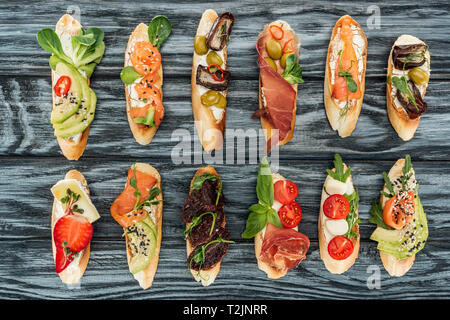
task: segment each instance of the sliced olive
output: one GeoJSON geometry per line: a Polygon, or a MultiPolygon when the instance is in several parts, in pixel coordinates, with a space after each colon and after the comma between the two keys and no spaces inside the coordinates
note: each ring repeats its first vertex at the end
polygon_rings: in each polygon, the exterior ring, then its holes
{"type": "Polygon", "coordinates": [[[207,56],[206,59],[208,65],[215,64],[219,65],[220,67],[223,63],[223,61],[220,56],[216,52],[212,51],[210,51],[207,56]]]}
{"type": "Polygon", "coordinates": [[[207,53],[208,52],[208,48],[206,44],[206,37],[204,36],[196,36],[194,42],[194,46],[195,52],[199,55],[203,55],[207,53]]]}
{"type": "Polygon", "coordinates": [[[269,55],[269,57],[273,59],[274,60],[279,60],[282,56],[282,48],[279,42],[273,39],[272,39],[266,42],[266,49],[269,55]]]}
{"type": "Polygon", "coordinates": [[[266,57],[264,58],[272,68],[276,71],[277,69],[276,63],[269,57],[266,57]]]}
{"type": "Polygon", "coordinates": [[[220,93],[220,98],[218,102],[214,105],[218,108],[224,109],[226,107],[227,103],[227,99],[221,94],[220,93]]]}
{"type": "Polygon", "coordinates": [[[415,84],[419,85],[423,85],[429,82],[429,73],[424,70],[418,67],[417,67],[410,70],[409,70],[408,74],[411,79],[415,84]]]}
{"type": "Polygon", "coordinates": [[[215,104],[219,103],[221,95],[223,97],[219,92],[213,90],[209,90],[201,96],[201,100],[202,104],[209,107],[210,106],[217,105],[215,104]]]}

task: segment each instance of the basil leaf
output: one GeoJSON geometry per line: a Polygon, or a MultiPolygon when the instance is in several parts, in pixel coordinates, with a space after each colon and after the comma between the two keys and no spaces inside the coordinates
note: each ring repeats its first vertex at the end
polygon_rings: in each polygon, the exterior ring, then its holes
{"type": "Polygon", "coordinates": [[[275,209],[271,208],[267,211],[268,221],[268,222],[280,228],[283,228],[283,226],[281,222],[277,212],[275,209]]]}
{"type": "Polygon", "coordinates": [[[120,77],[123,83],[128,85],[132,84],[138,79],[144,77],[134,69],[133,66],[126,66],[121,70],[120,77]]]}
{"type": "Polygon", "coordinates": [[[259,204],[256,204],[252,205],[249,209],[250,211],[255,212],[261,214],[265,214],[267,211],[267,207],[264,206],[258,203],[259,204]]]}
{"type": "Polygon", "coordinates": [[[148,27],[148,34],[150,42],[159,50],[161,46],[166,40],[169,36],[171,32],[171,24],[168,18],[164,16],[157,16],[153,18],[148,27]]]}
{"type": "Polygon", "coordinates": [[[42,48],[46,51],[55,55],[62,60],[71,64],[74,62],[64,53],[60,40],[55,31],[49,28],[44,28],[38,32],[37,37],[38,42],[42,48]]]}
{"type": "Polygon", "coordinates": [[[268,218],[267,214],[263,213],[261,213],[251,212],[248,217],[246,225],[246,228],[242,235],[242,238],[246,238],[247,239],[252,238],[266,226],[268,218]]]}
{"type": "Polygon", "coordinates": [[[265,156],[261,161],[259,168],[258,174],[257,181],[256,191],[258,199],[260,202],[268,207],[272,207],[274,199],[274,191],[272,175],[269,164],[265,156]]]}

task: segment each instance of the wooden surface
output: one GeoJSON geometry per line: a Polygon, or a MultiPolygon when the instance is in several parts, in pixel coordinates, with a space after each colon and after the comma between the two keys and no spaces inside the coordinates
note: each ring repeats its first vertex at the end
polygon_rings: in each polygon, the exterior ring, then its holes
{"type": "MultiPolygon", "coordinates": [[[[370,3],[350,1],[246,1],[228,2],[152,1],[148,3],[73,1],[81,10],[81,22],[85,27],[96,26],[105,30],[106,52],[92,79],[92,86],[98,97],[97,110],[84,156],[77,162],[70,162],[61,155],[50,123],[51,93],[49,55],[40,48],[35,35],[41,28],[53,26],[68,7],[66,2],[35,1],[26,5],[15,2],[0,2],[0,204],[0,299],[48,298],[191,299],[227,298],[250,299],[382,298],[386,299],[449,298],[450,294],[450,202],[450,141],[449,137],[450,57],[450,6],[448,1],[419,2],[402,0],[379,5],[381,12],[381,29],[369,29],[366,22],[370,3]],[[185,265],[185,244],[179,211],[188,192],[188,184],[199,164],[173,165],[171,154],[179,140],[171,138],[174,129],[186,129],[194,136],[189,80],[195,30],[202,12],[211,7],[220,12],[231,10],[236,19],[228,51],[232,80],[228,96],[227,129],[260,129],[260,122],[249,118],[257,107],[258,71],[256,60],[255,39],[265,24],[277,19],[286,20],[299,35],[302,43],[300,61],[303,68],[305,83],[299,86],[297,119],[294,139],[280,149],[280,173],[297,183],[300,189],[298,200],[304,213],[299,229],[312,240],[306,260],[280,280],[269,280],[257,269],[252,240],[241,239],[250,204],[255,203],[257,163],[214,165],[223,178],[228,228],[235,243],[225,257],[218,278],[212,286],[204,288],[193,280],[185,265]],[[402,278],[392,278],[383,270],[376,246],[369,238],[374,226],[368,223],[370,205],[383,184],[381,174],[407,153],[411,154],[419,183],[422,202],[428,216],[430,236],[424,249],[418,254],[413,268],[402,278]],[[132,137],[126,118],[123,86],[119,77],[128,36],[139,22],[147,22],[156,14],[167,15],[173,24],[172,34],[163,49],[165,119],[150,146],[139,146],[132,137]],[[128,270],[122,230],[109,214],[110,204],[123,188],[128,167],[135,161],[146,161],[156,167],[162,175],[165,202],[163,216],[163,237],[159,264],[153,287],[142,291],[128,270]],[[348,12],[362,25],[369,41],[365,99],[356,129],[351,137],[342,140],[330,129],[323,106],[323,83],[324,63],[331,30],[336,20],[348,12]],[[94,226],[91,258],[79,289],[68,289],[54,272],[50,242],[51,186],[70,169],[79,169],[88,181],[94,202],[102,217],[94,226]],[[352,169],[355,186],[360,190],[361,244],[360,255],[354,266],[344,275],[331,275],[318,257],[317,222],[322,184],[335,152],[339,152],[352,169]],[[387,117],[385,102],[385,84],[386,62],[392,43],[404,32],[418,36],[430,46],[432,75],[426,98],[430,109],[423,117],[414,139],[406,143],[398,138],[387,117]],[[381,290],[371,290],[366,286],[371,265],[381,269],[381,290]]],[[[243,160],[256,149],[252,145],[243,160]]]]}

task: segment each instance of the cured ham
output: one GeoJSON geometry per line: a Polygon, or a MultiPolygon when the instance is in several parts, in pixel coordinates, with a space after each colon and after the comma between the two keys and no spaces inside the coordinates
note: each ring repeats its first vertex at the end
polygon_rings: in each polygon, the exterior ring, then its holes
{"type": "Polygon", "coordinates": [[[310,245],[309,238],[305,235],[293,229],[279,228],[269,223],[267,223],[260,255],[260,260],[280,270],[290,270],[296,267],[305,257],[310,245]]]}

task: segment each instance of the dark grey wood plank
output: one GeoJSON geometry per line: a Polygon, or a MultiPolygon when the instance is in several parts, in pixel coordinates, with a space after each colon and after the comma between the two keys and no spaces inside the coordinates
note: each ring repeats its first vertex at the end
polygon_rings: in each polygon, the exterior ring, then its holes
{"type": "MultiPolygon", "coordinates": [[[[63,177],[67,171],[74,168],[80,170],[85,176],[92,192],[92,198],[102,218],[95,225],[94,239],[120,239],[123,232],[110,215],[109,209],[112,202],[122,191],[126,180],[126,173],[134,158],[119,161],[102,159],[91,159],[76,163],[54,159],[14,159],[4,158],[1,165],[2,177],[0,184],[0,214],[2,218],[0,224],[0,239],[49,238],[51,209],[53,198],[50,192],[51,186],[63,177]]],[[[430,241],[446,241],[450,236],[450,222],[448,218],[450,192],[447,186],[450,178],[450,162],[421,162],[412,160],[420,187],[421,200],[429,219],[430,241]]],[[[297,183],[300,190],[298,201],[302,208],[303,216],[299,229],[312,239],[317,239],[317,219],[319,210],[321,189],[326,176],[325,169],[332,166],[332,158],[328,161],[281,161],[279,173],[297,183]]],[[[226,202],[227,221],[232,239],[238,240],[245,227],[249,206],[257,202],[255,189],[258,164],[245,165],[219,165],[215,167],[223,179],[224,191],[226,202]]],[[[185,165],[177,166],[166,160],[145,160],[157,168],[162,176],[164,200],[163,227],[164,237],[183,242],[182,232],[183,228],[179,214],[189,189],[188,184],[199,165],[185,165]]],[[[390,169],[394,162],[389,161],[379,162],[345,161],[351,166],[355,185],[360,191],[361,239],[366,242],[375,227],[368,223],[370,207],[373,199],[378,196],[383,184],[381,173],[390,169]]]]}
{"type": "MultiPolygon", "coordinates": [[[[347,155],[351,158],[372,160],[383,159],[395,160],[399,154],[410,153],[414,158],[424,160],[450,160],[450,126],[450,112],[447,101],[444,97],[450,96],[450,87],[446,81],[431,81],[426,98],[430,110],[422,116],[421,123],[414,138],[408,142],[401,141],[392,127],[387,116],[385,101],[385,85],[384,78],[372,78],[367,81],[364,103],[356,128],[351,137],[342,139],[332,130],[327,120],[323,103],[323,84],[320,79],[307,81],[299,86],[298,106],[294,138],[287,144],[280,148],[280,157],[286,159],[329,159],[331,154],[339,152],[347,155]]],[[[98,101],[95,119],[92,125],[86,150],[82,159],[92,157],[133,157],[170,158],[175,146],[182,140],[174,130],[181,129],[190,134],[192,140],[197,138],[194,128],[190,96],[190,82],[184,79],[166,79],[164,86],[164,102],[166,111],[164,120],[151,144],[147,146],[139,146],[133,138],[126,118],[124,92],[120,79],[94,77],[92,85],[98,97],[98,101]]],[[[4,111],[0,115],[0,155],[53,156],[63,159],[50,122],[51,98],[50,76],[47,74],[41,78],[15,77],[0,77],[0,103],[4,111]]],[[[259,119],[250,119],[258,104],[258,80],[236,80],[232,82],[228,97],[227,126],[229,134],[238,129],[253,131],[255,135],[261,128],[259,119]]],[[[237,143],[230,140],[226,140],[226,148],[233,148],[237,156],[237,143]]],[[[255,144],[248,152],[257,151],[255,144]]],[[[200,151],[192,150],[194,155],[200,155],[200,151]]]]}
{"type": "MultiPolygon", "coordinates": [[[[82,25],[101,27],[105,32],[105,41],[107,48],[103,61],[96,71],[98,75],[118,76],[123,65],[123,56],[128,38],[135,26],[141,21],[148,22],[154,15],[161,14],[167,15],[171,19],[173,26],[173,33],[163,48],[165,69],[169,77],[189,77],[192,58],[193,38],[202,12],[209,7],[221,12],[229,9],[237,17],[229,49],[229,64],[233,77],[257,79],[257,72],[255,42],[258,34],[266,23],[278,19],[286,20],[299,35],[302,41],[301,59],[306,78],[315,77],[323,78],[326,54],[332,27],[340,16],[350,14],[361,24],[368,37],[369,43],[367,71],[369,77],[386,73],[386,62],[390,48],[397,37],[405,33],[413,34],[421,38],[429,44],[432,52],[433,77],[449,79],[450,75],[447,66],[449,55],[449,41],[447,35],[450,26],[449,13],[449,3],[444,0],[421,3],[419,10],[416,3],[406,0],[380,3],[376,1],[276,1],[244,0],[246,1],[141,1],[137,2],[73,1],[69,4],[80,7],[82,25]],[[367,21],[371,14],[368,10],[369,6],[376,4],[381,10],[381,22],[380,29],[369,28],[367,21]]],[[[61,15],[66,12],[68,4],[63,2],[57,4],[44,1],[35,1],[26,5],[28,10],[23,10],[23,6],[9,2],[1,4],[0,17],[0,74],[21,75],[27,70],[26,74],[41,76],[47,72],[48,64],[48,55],[39,46],[36,40],[36,34],[42,27],[53,27],[61,15]]]]}
{"type": "Polygon", "coordinates": [[[312,242],[306,258],[297,268],[290,271],[287,276],[278,280],[269,280],[263,272],[257,269],[254,247],[251,241],[240,242],[232,245],[223,260],[220,272],[214,284],[208,287],[203,287],[193,279],[186,269],[184,244],[179,241],[167,239],[163,236],[159,265],[152,288],[143,291],[128,271],[124,241],[93,241],[91,247],[92,253],[87,269],[78,289],[68,289],[54,272],[50,242],[42,240],[0,241],[0,299],[27,299],[31,298],[60,299],[207,299],[387,299],[436,299],[449,297],[450,289],[443,281],[448,278],[450,271],[449,263],[450,249],[448,242],[429,242],[416,258],[415,264],[409,272],[401,278],[391,278],[382,266],[375,243],[362,243],[359,256],[352,268],[343,275],[333,275],[327,271],[320,257],[317,241],[312,242]],[[367,285],[368,278],[374,274],[373,268],[379,270],[380,289],[369,289],[367,285]]]}

